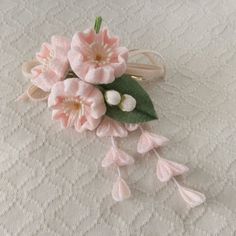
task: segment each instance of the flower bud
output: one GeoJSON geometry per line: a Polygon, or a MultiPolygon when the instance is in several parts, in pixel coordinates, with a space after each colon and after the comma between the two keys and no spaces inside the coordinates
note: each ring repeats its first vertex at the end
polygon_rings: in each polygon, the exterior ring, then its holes
{"type": "Polygon", "coordinates": [[[122,111],[129,112],[134,110],[136,106],[136,102],[135,98],[130,95],[126,94],[125,93],[122,97],[121,101],[119,105],[119,107],[122,111]]]}
{"type": "Polygon", "coordinates": [[[104,97],[105,95],[105,98],[106,102],[110,105],[117,105],[119,104],[121,100],[121,96],[120,93],[114,90],[108,90],[107,92],[106,90],[104,97]]]}

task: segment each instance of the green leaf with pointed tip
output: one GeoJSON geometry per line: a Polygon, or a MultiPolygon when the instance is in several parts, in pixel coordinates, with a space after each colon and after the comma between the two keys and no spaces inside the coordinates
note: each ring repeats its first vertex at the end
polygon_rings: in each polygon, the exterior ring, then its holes
{"type": "Polygon", "coordinates": [[[119,77],[121,78],[116,78],[114,82],[109,84],[101,85],[103,92],[105,91],[103,90],[114,90],[119,91],[121,95],[124,94],[128,94],[132,96],[136,99],[136,106],[134,110],[130,112],[125,112],[121,110],[118,106],[111,106],[107,104],[106,103],[107,108],[106,115],[110,117],[115,120],[125,123],[141,123],[157,119],[157,116],[152,102],[149,96],[144,89],[140,86],[138,82],[131,78],[131,76],[126,74],[119,77]]]}

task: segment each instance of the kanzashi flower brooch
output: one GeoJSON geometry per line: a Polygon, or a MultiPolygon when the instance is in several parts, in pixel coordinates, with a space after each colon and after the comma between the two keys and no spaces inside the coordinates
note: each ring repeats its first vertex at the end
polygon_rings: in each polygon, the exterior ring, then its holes
{"type": "Polygon", "coordinates": [[[121,173],[122,167],[131,165],[135,162],[134,158],[118,147],[116,138],[122,138],[127,136],[129,132],[140,130],[141,134],[137,146],[137,152],[141,154],[152,153],[157,157],[156,172],[157,177],[162,183],[171,180],[175,183],[180,194],[186,203],[191,207],[197,206],[205,201],[205,196],[201,193],[185,187],[176,180],[176,176],[182,175],[189,170],[187,166],[162,158],[158,153],[158,149],[169,143],[167,138],[144,129],[143,124],[149,121],[157,119],[153,104],[148,94],[140,85],[138,81],[153,78],[165,78],[165,68],[163,59],[157,52],[149,50],[130,50],[120,45],[119,37],[111,36],[107,28],[101,29],[102,17],[96,17],[94,28],[85,31],[76,33],[71,40],[60,36],[52,36],[50,43],[43,43],[40,50],[34,59],[23,64],[22,69],[23,75],[31,81],[29,87],[17,100],[47,101],[49,107],[52,111],[52,119],[59,121],[64,128],[74,128],[77,132],[94,131],[98,137],[111,137],[111,146],[101,164],[105,168],[113,167],[117,174],[117,178],[112,189],[112,196],[117,202],[131,197],[131,191],[121,173]],[[127,61],[138,55],[145,57],[149,60],[150,64],[133,63],[127,61]]]}

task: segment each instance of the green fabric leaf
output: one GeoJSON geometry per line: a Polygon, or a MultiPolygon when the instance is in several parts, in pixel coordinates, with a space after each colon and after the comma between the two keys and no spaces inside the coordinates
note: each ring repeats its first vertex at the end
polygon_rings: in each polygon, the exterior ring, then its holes
{"type": "Polygon", "coordinates": [[[94,29],[97,34],[99,33],[102,22],[102,17],[100,16],[98,17],[96,17],[95,22],[94,29]]]}
{"type": "Polygon", "coordinates": [[[112,83],[104,85],[101,85],[103,91],[104,90],[115,90],[121,93],[122,94],[128,94],[132,96],[136,99],[136,107],[133,111],[129,112],[125,112],[121,110],[120,110],[118,106],[111,106],[107,104],[107,110],[106,115],[114,119],[115,120],[125,123],[141,123],[157,119],[157,116],[152,102],[149,96],[144,89],[140,86],[138,82],[133,79],[132,79],[130,75],[123,75],[119,78],[115,79],[116,80],[112,83]]]}

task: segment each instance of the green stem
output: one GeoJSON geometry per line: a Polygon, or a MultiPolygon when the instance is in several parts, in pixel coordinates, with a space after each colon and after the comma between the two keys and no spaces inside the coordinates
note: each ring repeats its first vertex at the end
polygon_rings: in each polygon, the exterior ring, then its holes
{"type": "Polygon", "coordinates": [[[96,17],[95,22],[94,29],[96,33],[99,33],[101,27],[102,21],[102,17],[100,16],[98,17],[96,17]]]}

